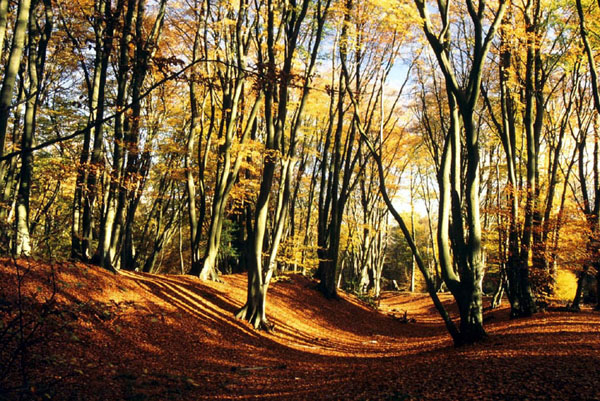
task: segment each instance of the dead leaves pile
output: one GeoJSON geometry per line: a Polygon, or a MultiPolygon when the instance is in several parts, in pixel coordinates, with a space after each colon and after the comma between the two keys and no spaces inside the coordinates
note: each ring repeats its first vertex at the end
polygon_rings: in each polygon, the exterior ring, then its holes
{"type": "MultiPolygon", "coordinates": [[[[0,364],[12,363],[8,373],[0,378],[0,399],[145,400],[244,399],[367,399],[371,400],[448,399],[514,400],[521,399],[600,399],[597,381],[600,376],[600,314],[587,309],[580,313],[545,312],[528,319],[510,320],[506,308],[487,313],[489,339],[480,345],[454,349],[427,295],[385,294],[377,312],[349,295],[330,302],[319,295],[312,280],[296,275],[272,284],[267,312],[276,326],[274,333],[260,333],[232,316],[245,300],[246,279],[244,275],[223,276],[223,283],[204,283],[192,277],[151,275],[126,272],[116,275],[89,265],[67,262],[54,264],[56,291],[47,322],[43,321],[35,341],[14,362],[0,360],[0,364]]],[[[54,294],[49,265],[38,262],[26,262],[28,272],[21,282],[21,295],[19,299],[15,268],[10,260],[0,260],[0,330],[4,330],[20,300],[30,317],[54,294]]],[[[9,354],[9,345],[3,343],[1,355],[9,354]]]]}

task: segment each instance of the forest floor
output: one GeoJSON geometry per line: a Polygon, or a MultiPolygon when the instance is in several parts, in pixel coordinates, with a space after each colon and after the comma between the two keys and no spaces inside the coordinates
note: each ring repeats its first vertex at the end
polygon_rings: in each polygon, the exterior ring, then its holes
{"type": "MultiPolygon", "coordinates": [[[[269,292],[267,312],[276,329],[271,333],[259,332],[232,315],[245,301],[246,275],[222,276],[223,283],[204,283],[190,276],[156,275],[127,272],[113,274],[93,266],[70,262],[54,263],[20,261],[18,270],[10,260],[0,259],[0,399],[125,400],[277,399],[282,400],[350,399],[371,400],[448,399],[510,400],[535,399],[577,400],[600,399],[600,313],[585,309],[579,313],[550,310],[526,319],[510,320],[507,307],[486,312],[485,319],[489,339],[478,345],[454,348],[427,295],[384,293],[377,311],[345,293],[337,300],[325,300],[315,289],[315,282],[302,276],[285,276],[273,283],[269,292]],[[410,322],[402,323],[405,311],[410,322]],[[13,352],[20,345],[23,353],[13,352]]],[[[450,297],[442,294],[445,303],[450,304],[450,297]]]]}

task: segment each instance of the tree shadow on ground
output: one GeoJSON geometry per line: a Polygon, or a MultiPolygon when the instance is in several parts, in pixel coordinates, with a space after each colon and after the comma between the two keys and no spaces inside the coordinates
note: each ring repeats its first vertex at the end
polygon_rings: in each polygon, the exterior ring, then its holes
{"type": "MultiPolygon", "coordinates": [[[[549,313],[522,320],[495,319],[488,325],[491,336],[487,343],[454,349],[441,324],[432,323],[402,324],[343,295],[340,300],[325,300],[312,287],[309,279],[296,278],[272,284],[270,314],[279,327],[274,334],[258,332],[245,322],[234,319],[233,313],[244,302],[245,276],[226,277],[224,284],[204,283],[189,277],[161,276],[126,273],[115,275],[90,267],[87,274],[67,266],[61,280],[66,284],[60,290],[62,308],[80,308],[71,332],[78,340],[60,342],[48,350],[62,363],[33,367],[36,373],[49,379],[58,375],[63,377],[51,394],[55,399],[90,400],[120,399],[127,400],[171,400],[253,398],[278,399],[598,399],[595,381],[599,374],[600,350],[597,334],[600,323],[598,314],[549,313]],[[90,293],[94,297],[86,309],[78,307],[90,293]]],[[[29,289],[48,285],[41,274],[37,280],[33,274],[29,289]]],[[[6,266],[0,266],[0,274],[6,294],[7,277],[12,274],[6,266]]]]}

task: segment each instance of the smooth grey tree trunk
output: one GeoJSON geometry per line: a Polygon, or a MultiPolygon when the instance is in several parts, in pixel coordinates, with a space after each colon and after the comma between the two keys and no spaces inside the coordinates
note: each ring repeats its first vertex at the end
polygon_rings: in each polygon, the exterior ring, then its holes
{"type": "MultiPolygon", "coordinates": [[[[5,142],[8,123],[16,78],[19,70],[25,45],[26,33],[29,23],[31,0],[19,0],[15,26],[9,58],[4,71],[4,77],[2,83],[2,87],[0,90],[0,158],[4,155],[5,142]]],[[[0,183],[4,180],[6,168],[6,162],[0,162],[0,183]]]]}

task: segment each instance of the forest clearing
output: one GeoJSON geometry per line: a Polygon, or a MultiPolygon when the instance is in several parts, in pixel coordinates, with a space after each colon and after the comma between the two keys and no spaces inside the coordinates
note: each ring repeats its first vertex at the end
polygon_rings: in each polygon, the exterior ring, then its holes
{"type": "MultiPolygon", "coordinates": [[[[455,348],[427,294],[383,293],[378,311],[345,293],[336,300],[327,300],[316,290],[316,281],[297,275],[286,275],[272,285],[268,314],[276,326],[273,332],[255,331],[248,323],[234,318],[233,312],[245,303],[246,276],[238,274],[223,277],[223,283],[203,282],[193,277],[122,272],[116,275],[98,267],[64,261],[55,265],[57,289],[43,324],[39,327],[28,350],[25,371],[19,370],[19,361],[0,378],[0,389],[5,390],[0,399],[115,400],[174,400],[237,399],[310,400],[333,399],[364,400],[537,400],[590,400],[600,398],[597,380],[600,375],[600,315],[586,308],[580,314],[551,309],[526,319],[510,319],[508,306],[485,313],[489,337],[484,343],[455,348]],[[17,387],[25,380],[25,396],[19,399],[17,387]],[[406,311],[409,322],[402,322],[406,311]]],[[[22,261],[22,301],[29,331],[31,318],[43,311],[41,304],[52,298],[49,264],[22,261]]],[[[0,290],[3,312],[17,303],[17,272],[10,260],[0,261],[0,290]]],[[[7,348],[2,348],[0,363],[5,363],[7,348]]],[[[441,298],[449,304],[449,294],[441,298]]]]}

